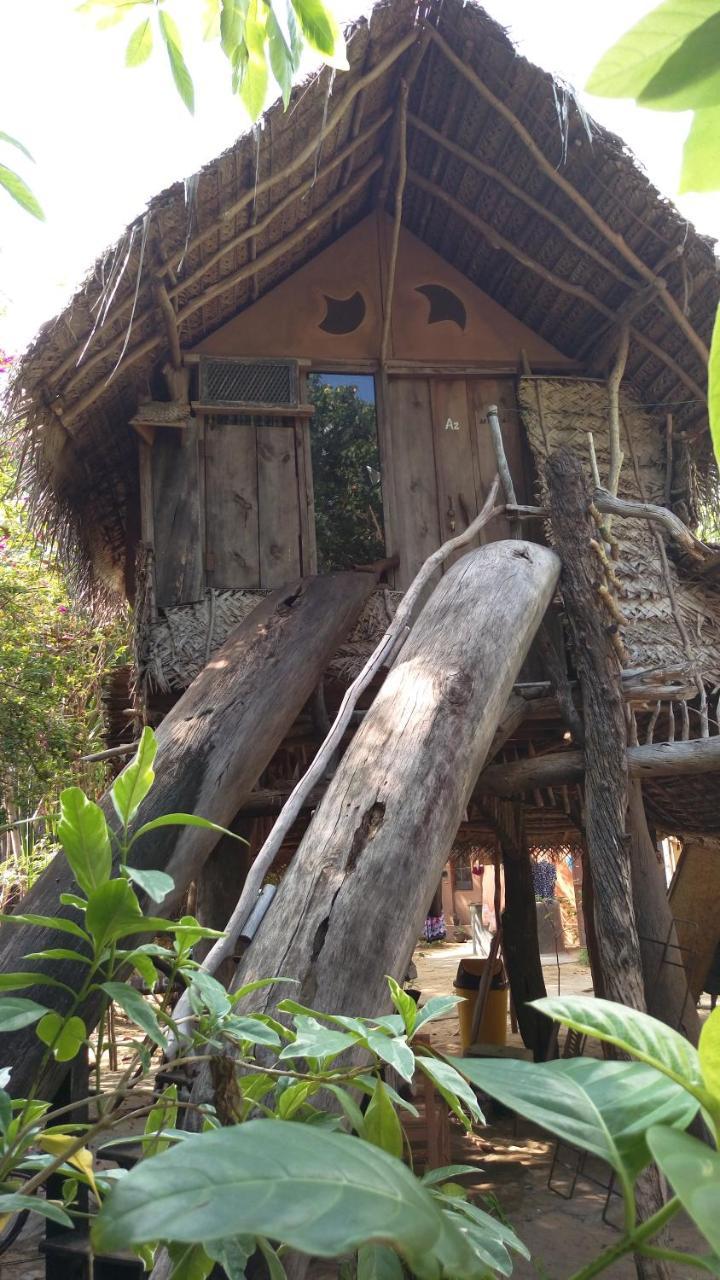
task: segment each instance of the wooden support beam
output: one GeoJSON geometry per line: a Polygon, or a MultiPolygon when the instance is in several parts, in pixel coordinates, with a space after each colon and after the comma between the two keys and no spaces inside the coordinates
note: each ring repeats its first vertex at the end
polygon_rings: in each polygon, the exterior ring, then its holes
{"type": "MultiPolygon", "coordinates": [[[[456,561],[425,605],[399,660],[395,663],[347,751],[282,882],[273,906],[239,970],[236,981],[275,974],[298,979],[293,997],[324,1011],[374,1016],[388,1008],[387,974],[403,976],[478,774],[531,641],[556,587],[558,559],[548,548],[516,541],[487,544],[456,561]]],[[[251,996],[254,1007],[268,1011],[286,994],[282,983],[251,996]]],[[[202,1069],[196,1096],[207,1096],[211,1082],[202,1069]]]]}
{"type": "MultiPolygon", "coordinates": [[[[156,783],[140,810],[135,826],[167,813],[189,810],[226,827],[237,813],[316,686],[332,654],[351,629],[374,586],[370,575],[340,574],[296,580],[263,600],[241,623],[162,722],[157,731],[156,783]]],[[[163,911],[171,916],[217,842],[216,833],[195,827],[166,827],[137,843],[134,859],[139,867],[164,870],[173,876],[175,888],[163,902],[163,911]]],[[[64,855],[57,854],[23,900],[19,911],[47,915],[72,915],[72,907],[58,905],[58,895],[76,888],[64,855]]],[[[3,927],[0,945],[0,973],[29,968],[21,959],[29,951],[64,945],[66,934],[24,925],[3,927]]],[[[3,1046],[14,1068],[10,1088],[15,1095],[26,1096],[44,1051],[32,1027],[6,1035],[3,1046]]],[[[86,972],[82,962],[38,961],[31,966],[78,989],[86,972]]],[[[50,992],[58,1009],[66,1006],[65,992],[43,986],[27,993],[48,1006],[50,992]]],[[[48,1069],[48,1097],[66,1068],[57,1064],[48,1069]]],[[[112,829],[118,824],[108,795],[101,804],[112,829]]],[[[91,1028],[98,1005],[79,1011],[91,1028]]]]}
{"type": "MultiPolygon", "coordinates": [[[[477,792],[509,797],[519,795],[534,789],[582,782],[585,775],[585,757],[581,750],[568,750],[494,765],[483,771],[478,782],[477,792]]],[[[703,775],[720,771],[720,736],[683,741],[663,742],[628,747],[625,754],[628,776],[633,779],[703,775]]]]}

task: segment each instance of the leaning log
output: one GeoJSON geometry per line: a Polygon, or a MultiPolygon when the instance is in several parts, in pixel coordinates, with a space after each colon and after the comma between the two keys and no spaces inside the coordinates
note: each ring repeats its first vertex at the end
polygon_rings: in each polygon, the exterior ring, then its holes
{"type": "MultiPolygon", "coordinates": [[[[270,1011],[285,995],[322,1010],[361,1015],[381,1014],[389,1005],[386,975],[403,976],[473,788],[523,660],[554,591],[558,573],[558,559],[549,549],[519,541],[489,544],[456,561],[425,605],[400,657],[378,693],[339,766],[281,884],[272,909],[238,971],[236,982],[280,974],[297,980],[300,986],[267,988],[251,997],[255,1008],[270,1011]]],[[[202,1068],[196,1096],[211,1095],[209,1076],[202,1068]]]]}
{"type": "MultiPolygon", "coordinates": [[[[585,774],[585,757],[582,751],[568,750],[490,766],[480,776],[477,791],[508,797],[521,794],[534,789],[581,782],[585,774]]],[[[628,776],[632,779],[701,775],[720,771],[720,736],[710,738],[632,746],[627,748],[626,761],[628,776]]]]}
{"type": "MultiPolygon", "coordinates": [[[[266,598],[231,634],[161,724],[157,732],[156,783],[141,808],[137,824],[174,811],[194,812],[226,827],[235,816],[317,684],[326,665],[354,623],[375,582],[370,575],[345,573],[297,580],[266,598]]],[[[162,904],[162,913],[169,916],[179,905],[189,882],[195,878],[217,841],[215,833],[194,827],[171,828],[156,831],[136,845],[137,866],[164,870],[174,877],[175,888],[162,904]]],[[[4,925],[0,945],[0,972],[29,969],[24,953],[67,944],[67,935],[25,926],[4,925]]],[[[75,887],[64,855],[57,855],[19,906],[22,913],[72,915],[72,908],[58,906],[59,895],[75,887]]],[[[22,1096],[36,1072],[43,1048],[31,1027],[3,1037],[4,1060],[15,1064],[10,1088],[22,1096]]],[[[36,962],[35,967],[77,988],[84,975],[84,965],[61,960],[36,962]]],[[[62,1009],[63,993],[43,986],[27,993],[42,1003],[62,1009]]],[[[108,795],[101,803],[112,829],[118,824],[108,795]]],[[[65,1069],[61,1065],[44,1084],[50,1091],[65,1069]]],[[[86,1010],[85,1016],[90,1024],[97,1011],[86,1010]]]]}

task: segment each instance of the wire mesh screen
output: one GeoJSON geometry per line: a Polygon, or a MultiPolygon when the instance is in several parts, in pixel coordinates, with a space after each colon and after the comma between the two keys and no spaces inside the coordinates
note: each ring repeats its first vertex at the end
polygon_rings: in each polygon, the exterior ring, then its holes
{"type": "Polygon", "coordinates": [[[298,389],[297,366],[293,361],[266,361],[231,359],[202,359],[200,365],[200,381],[199,390],[201,402],[208,404],[244,404],[295,405],[298,401],[298,389]]]}

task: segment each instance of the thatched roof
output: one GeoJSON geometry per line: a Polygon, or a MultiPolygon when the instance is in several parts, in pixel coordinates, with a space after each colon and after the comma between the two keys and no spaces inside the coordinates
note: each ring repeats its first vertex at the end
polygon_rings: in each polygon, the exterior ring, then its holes
{"type": "Polygon", "coordinates": [[[351,30],[349,42],[350,71],[332,78],[328,70],[295,90],[288,113],[278,104],[268,112],[258,134],[249,133],[192,179],[161,192],[102,259],[62,315],[44,327],[18,367],[13,415],[30,432],[39,516],[86,575],[121,585],[136,481],[135,442],[127,425],[139,402],[158,392],[158,369],[167,355],[166,289],[179,322],[182,347],[191,348],[368,214],[380,198],[392,212],[395,159],[393,127],[403,77],[412,78],[409,95],[408,176],[402,216],[407,228],[563,353],[586,365],[609,358],[603,343],[618,315],[629,315],[634,330],[626,378],[642,403],[673,404],[677,431],[703,425],[704,364],[699,348],[708,343],[719,293],[713,249],[654,189],[620,140],[587,119],[565,87],[518,55],[503,30],[477,6],[456,0],[428,0],[421,22],[415,0],[389,0],[351,30]]]}

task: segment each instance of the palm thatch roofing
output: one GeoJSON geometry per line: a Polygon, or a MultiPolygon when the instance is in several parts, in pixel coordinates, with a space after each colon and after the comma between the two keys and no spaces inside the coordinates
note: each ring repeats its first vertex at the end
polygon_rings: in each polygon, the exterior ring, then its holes
{"type": "Polygon", "coordinates": [[[587,118],[566,87],[518,55],[503,29],[475,4],[444,0],[387,0],[349,30],[349,72],[335,75],[326,70],[295,90],[287,113],[276,103],[257,129],[196,174],[160,193],[102,257],[63,313],[43,328],[18,366],[10,417],[22,429],[26,461],[34,477],[38,523],[55,537],[86,583],[100,580],[121,588],[136,505],[136,443],[128,423],[142,400],[160,398],[158,373],[177,333],[184,349],[191,348],[382,204],[392,213],[398,158],[397,124],[403,79],[408,82],[407,180],[402,211],[403,224],[509,311],[588,371],[605,371],[619,318],[633,325],[626,381],[643,404],[672,406],[677,435],[704,444],[704,357],[720,292],[713,249],[652,186],[622,142],[587,118]]]}

